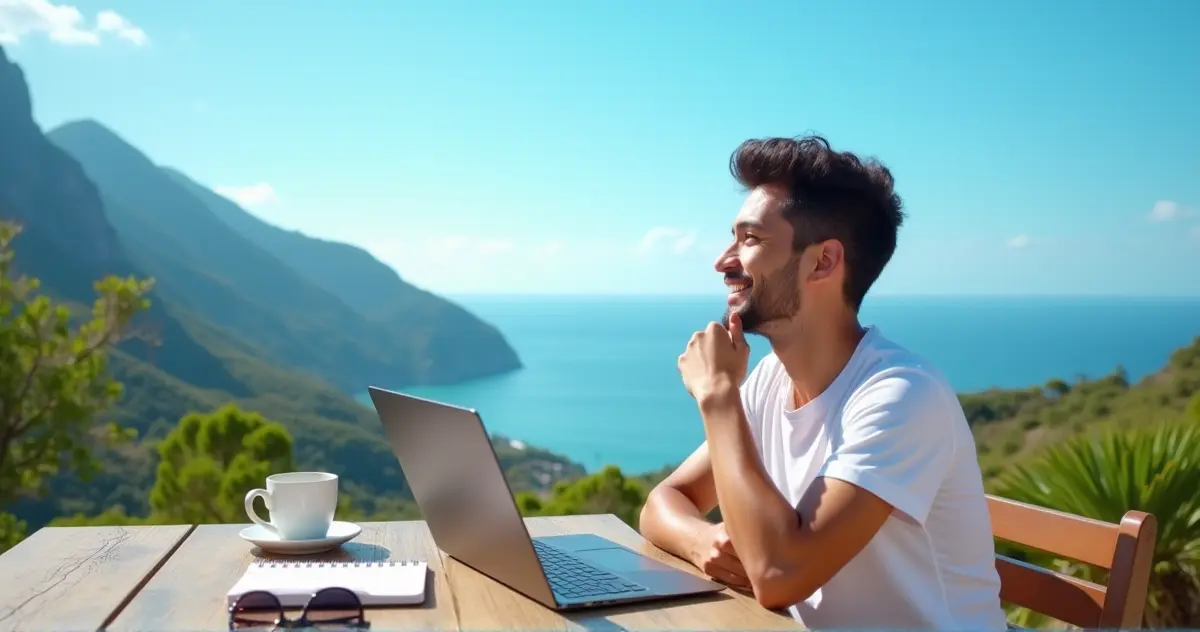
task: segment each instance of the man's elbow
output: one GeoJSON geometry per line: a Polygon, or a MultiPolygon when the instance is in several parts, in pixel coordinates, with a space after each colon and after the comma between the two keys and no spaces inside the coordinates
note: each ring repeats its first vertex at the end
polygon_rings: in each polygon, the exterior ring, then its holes
{"type": "Polygon", "coordinates": [[[638,522],[639,526],[647,524],[648,521],[652,521],[656,516],[656,511],[661,493],[661,482],[652,488],[646,497],[639,511],[639,515],[638,522]]]}
{"type": "Polygon", "coordinates": [[[638,532],[644,537],[648,537],[646,532],[650,522],[653,520],[653,511],[651,507],[653,491],[652,491],[640,508],[638,519],[638,532]]]}
{"type": "Polygon", "coordinates": [[[816,592],[823,582],[816,581],[803,566],[783,567],[768,564],[756,569],[747,569],[748,577],[756,600],[762,607],[773,610],[784,609],[807,599],[816,592]]]}

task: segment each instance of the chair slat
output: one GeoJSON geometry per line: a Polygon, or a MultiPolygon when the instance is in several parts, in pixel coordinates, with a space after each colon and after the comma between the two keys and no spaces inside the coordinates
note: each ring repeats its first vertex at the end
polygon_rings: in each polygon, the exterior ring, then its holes
{"type": "Polygon", "coordinates": [[[993,533],[998,538],[1097,566],[1106,570],[1111,568],[1118,535],[1117,525],[1006,499],[988,496],[993,533]]]}
{"type": "Polygon", "coordinates": [[[1006,557],[998,554],[996,564],[1001,580],[1001,599],[1068,623],[1085,628],[1096,628],[1100,622],[1106,595],[1105,587],[1006,557]]]}

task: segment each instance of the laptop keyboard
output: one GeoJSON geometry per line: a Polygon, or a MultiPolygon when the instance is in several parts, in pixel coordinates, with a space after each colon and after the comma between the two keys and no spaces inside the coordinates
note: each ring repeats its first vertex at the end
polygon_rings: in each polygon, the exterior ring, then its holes
{"type": "Polygon", "coordinates": [[[555,592],[565,597],[580,598],[609,594],[629,594],[647,591],[646,588],[609,572],[597,568],[577,558],[538,541],[533,540],[534,548],[541,562],[549,583],[555,592]]]}

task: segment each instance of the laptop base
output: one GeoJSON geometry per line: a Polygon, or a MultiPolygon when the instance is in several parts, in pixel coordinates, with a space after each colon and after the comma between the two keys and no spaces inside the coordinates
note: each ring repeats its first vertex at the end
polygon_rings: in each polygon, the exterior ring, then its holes
{"type": "MultiPolygon", "coordinates": [[[[535,546],[543,545],[603,572],[612,573],[622,585],[616,585],[611,581],[599,583],[615,587],[614,591],[581,595],[561,592],[555,587],[554,594],[559,609],[572,609],[692,596],[720,592],[726,586],[672,567],[593,533],[534,537],[535,546]]],[[[564,573],[564,577],[576,582],[586,581],[586,574],[572,569],[564,573]]],[[[548,576],[554,572],[553,565],[543,562],[548,576]]]]}

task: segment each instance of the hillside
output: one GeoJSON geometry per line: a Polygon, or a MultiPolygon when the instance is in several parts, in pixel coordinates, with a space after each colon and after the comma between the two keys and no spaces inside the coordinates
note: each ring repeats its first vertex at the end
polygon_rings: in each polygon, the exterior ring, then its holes
{"type": "Polygon", "coordinates": [[[510,369],[517,360],[505,349],[494,348],[501,335],[493,326],[479,323],[468,311],[457,305],[404,282],[397,272],[357,246],[307,236],[299,232],[282,229],[261,220],[230,200],[199,184],[175,169],[163,168],[165,174],[193,195],[232,230],[270,254],[386,331],[403,332],[410,338],[421,340],[425,371],[439,380],[455,381],[484,376],[510,369]]]}
{"type": "MultiPolygon", "coordinates": [[[[23,71],[9,60],[0,46],[0,189],[0,218],[13,219],[23,224],[17,268],[40,277],[45,293],[71,304],[88,304],[92,300],[94,280],[105,274],[146,276],[146,271],[135,264],[108,221],[97,190],[78,163],[45,139],[32,117],[32,105],[23,71]]],[[[217,358],[195,340],[163,306],[160,294],[153,293],[151,309],[139,320],[139,325],[152,324],[163,345],[154,354],[156,365],[190,383],[240,394],[245,392],[228,373],[217,358]]],[[[129,342],[122,348],[137,358],[147,358],[151,349],[139,342],[129,342]]]]}
{"type": "Polygon", "coordinates": [[[313,269],[329,263],[328,257],[313,261],[304,256],[282,259],[231,227],[212,212],[216,195],[186,179],[173,178],[127,142],[95,121],[79,121],[56,128],[46,136],[78,160],[102,194],[111,224],[136,261],[157,278],[163,296],[223,331],[246,353],[318,376],[353,395],[371,384],[405,385],[453,382],[520,368],[518,357],[497,330],[443,299],[416,290],[395,276],[392,285],[381,285],[370,277],[340,276],[338,283],[313,283],[313,269]],[[346,303],[333,287],[353,285],[357,290],[409,298],[404,323],[373,321],[346,303]],[[306,268],[294,267],[299,260],[306,268]]]}
{"type": "Polygon", "coordinates": [[[1034,453],[1039,449],[1076,434],[1109,427],[1126,428],[1154,424],[1179,418],[1192,398],[1200,391],[1200,337],[1196,337],[1191,344],[1177,349],[1162,369],[1132,384],[1122,368],[1118,366],[1108,375],[1071,381],[1056,379],[1025,389],[993,390],[959,396],[975,434],[984,475],[990,479],[1012,462],[1034,453]]]}

